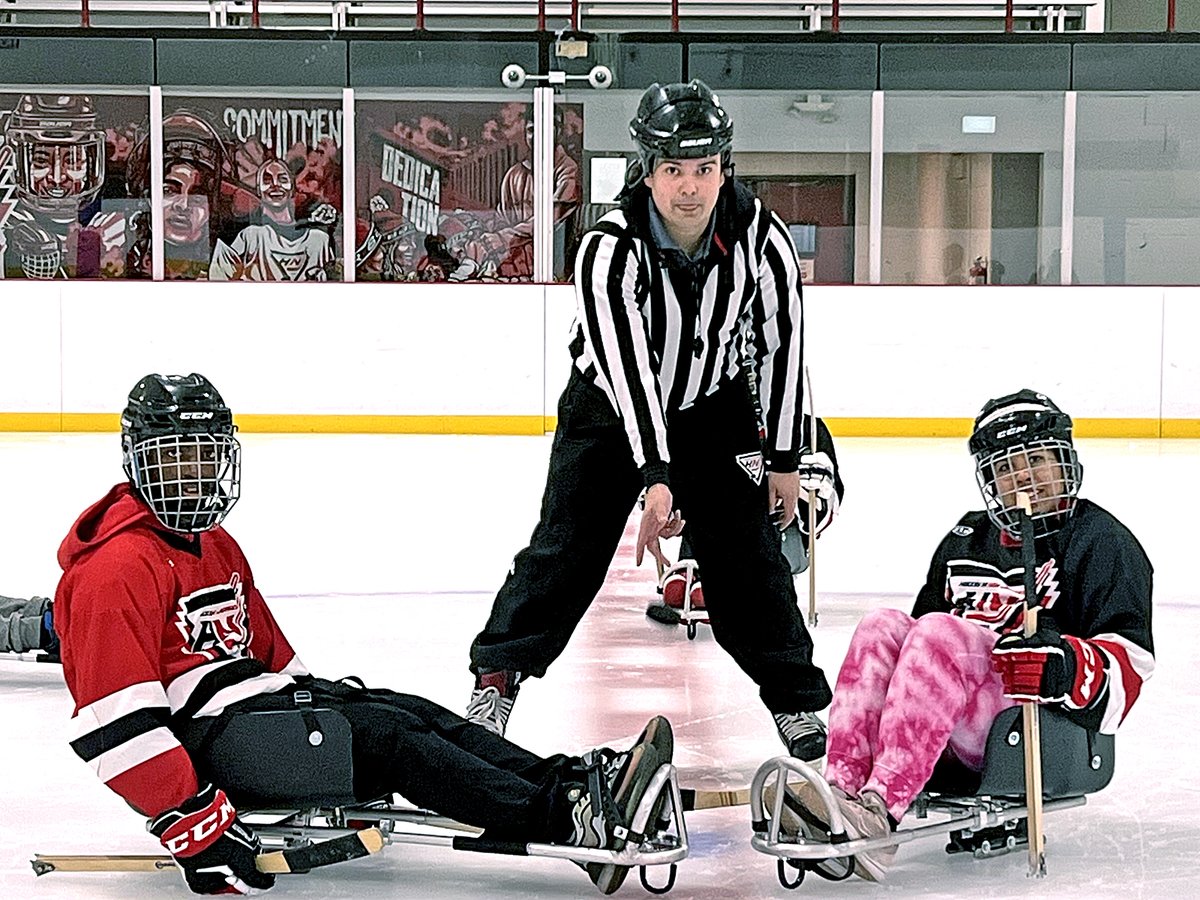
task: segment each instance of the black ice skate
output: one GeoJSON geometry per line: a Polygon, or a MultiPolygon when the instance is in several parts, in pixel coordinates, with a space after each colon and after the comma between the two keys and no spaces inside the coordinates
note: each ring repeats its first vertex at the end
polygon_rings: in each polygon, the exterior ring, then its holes
{"type": "Polygon", "coordinates": [[[778,732],[790,755],[799,759],[809,762],[817,760],[824,756],[826,751],[826,726],[814,712],[773,714],[778,732]]]}

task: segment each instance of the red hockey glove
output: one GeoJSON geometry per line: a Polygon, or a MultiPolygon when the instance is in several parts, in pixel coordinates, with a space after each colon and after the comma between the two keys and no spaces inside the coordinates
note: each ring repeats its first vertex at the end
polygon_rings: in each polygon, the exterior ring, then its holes
{"type": "Polygon", "coordinates": [[[1006,695],[1016,700],[1031,700],[1041,703],[1059,702],[1070,708],[1081,709],[1092,703],[1104,685],[1106,674],[1101,653],[1091,642],[1060,634],[1053,620],[1048,618],[1041,621],[1037,633],[1028,637],[1016,633],[1002,636],[992,651],[992,664],[1001,677],[1006,695]]]}
{"type": "Polygon", "coordinates": [[[255,860],[262,847],[258,837],[237,819],[235,810],[223,791],[208,785],[177,808],[163,813],[148,823],[148,830],[158,837],[182,871],[188,887],[196,894],[246,894],[271,888],[276,880],[274,875],[259,873],[255,860]]]}

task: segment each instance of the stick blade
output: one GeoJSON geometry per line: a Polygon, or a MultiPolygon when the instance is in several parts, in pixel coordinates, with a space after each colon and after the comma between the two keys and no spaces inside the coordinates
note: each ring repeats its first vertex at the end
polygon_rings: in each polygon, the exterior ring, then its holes
{"type": "Polygon", "coordinates": [[[285,874],[302,872],[367,856],[378,852],[384,845],[384,838],[380,829],[373,827],[309,846],[261,854],[257,859],[257,867],[260,872],[272,874],[285,874]]]}
{"type": "Polygon", "coordinates": [[[646,614],[652,620],[663,624],[672,625],[678,625],[682,620],[681,614],[675,609],[664,604],[655,603],[647,607],[646,614]]]}

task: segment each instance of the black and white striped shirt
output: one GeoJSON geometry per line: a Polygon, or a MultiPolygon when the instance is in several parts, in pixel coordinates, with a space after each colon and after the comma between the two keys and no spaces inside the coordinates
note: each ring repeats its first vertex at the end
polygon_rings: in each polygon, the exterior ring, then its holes
{"type": "Polygon", "coordinates": [[[583,237],[576,260],[577,313],[572,351],[575,367],[604,392],[625,425],[634,456],[648,484],[667,479],[667,414],[690,407],[697,399],[711,394],[739,375],[743,354],[750,353],[766,428],[768,465],[775,471],[794,471],[797,464],[796,427],[801,415],[802,337],[801,279],[794,244],[781,221],[732,178],[722,190],[715,212],[716,222],[709,251],[698,263],[673,262],[653,244],[649,222],[649,191],[639,188],[623,207],[606,215],[583,237]]]}

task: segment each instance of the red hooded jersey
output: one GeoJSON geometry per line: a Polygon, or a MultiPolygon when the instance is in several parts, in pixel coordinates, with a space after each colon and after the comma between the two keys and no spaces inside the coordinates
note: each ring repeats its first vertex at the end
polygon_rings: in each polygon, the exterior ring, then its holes
{"type": "Polygon", "coordinates": [[[128,484],[120,484],[82,514],[60,546],[58,558],[64,573],[55,595],[55,626],[61,640],[64,676],[75,702],[72,747],[111,788],[142,813],[152,817],[183,802],[199,789],[191,760],[171,730],[171,722],[199,716],[214,716],[236,701],[288,687],[294,675],[307,674],[259,593],[243,552],[222,527],[192,537],[165,531],[128,484]]]}

